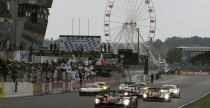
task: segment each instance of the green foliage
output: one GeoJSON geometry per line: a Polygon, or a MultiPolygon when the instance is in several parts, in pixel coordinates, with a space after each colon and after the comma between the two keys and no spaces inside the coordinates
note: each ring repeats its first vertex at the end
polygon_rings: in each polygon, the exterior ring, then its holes
{"type": "MultiPolygon", "coordinates": [[[[167,38],[165,41],[160,41],[162,40],[158,39],[152,43],[152,45],[151,49],[155,57],[158,58],[160,56],[162,58],[166,58],[167,56],[167,54],[170,49],[174,49],[174,48],[182,46],[199,47],[210,47],[210,38],[204,37],[204,38],[196,36],[190,37],[181,38],[183,37],[178,37],[174,36],[176,37],[167,38]]],[[[187,56],[187,53],[183,53],[184,56],[187,56]]]]}
{"type": "Polygon", "coordinates": [[[166,59],[167,63],[172,64],[175,62],[181,62],[182,57],[181,50],[177,49],[169,49],[168,53],[167,51],[166,59]]]}
{"type": "Polygon", "coordinates": [[[198,100],[183,107],[184,108],[209,108],[210,104],[210,94],[208,94],[208,95],[198,100]]]}

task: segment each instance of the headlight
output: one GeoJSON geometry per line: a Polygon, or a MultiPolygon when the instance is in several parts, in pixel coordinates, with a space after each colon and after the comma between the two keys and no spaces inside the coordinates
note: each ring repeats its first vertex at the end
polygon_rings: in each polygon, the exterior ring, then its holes
{"type": "Polygon", "coordinates": [[[144,89],[145,90],[147,90],[146,86],[144,89]]]}
{"type": "Polygon", "coordinates": [[[128,94],[128,92],[125,92],[124,95],[127,96],[128,94]]]}
{"type": "Polygon", "coordinates": [[[122,88],[123,87],[119,87],[120,91],[122,88]]]}
{"type": "Polygon", "coordinates": [[[128,106],[130,102],[127,98],[126,100],[123,100],[123,104],[127,106],[127,104],[128,106]]]}
{"type": "Polygon", "coordinates": [[[99,104],[100,102],[100,101],[97,97],[95,100],[95,104],[99,104]]]}
{"type": "Polygon", "coordinates": [[[177,88],[176,90],[175,88],[174,93],[177,94],[178,92],[177,88]]]}
{"type": "Polygon", "coordinates": [[[169,95],[167,94],[164,96],[165,100],[168,100],[169,99],[169,95]]]}
{"type": "Polygon", "coordinates": [[[102,89],[105,90],[107,89],[107,86],[103,86],[102,89]]]}
{"type": "Polygon", "coordinates": [[[165,91],[162,89],[159,91],[162,93],[165,91]]]}
{"type": "Polygon", "coordinates": [[[144,93],[143,96],[143,98],[147,98],[147,94],[144,93]]]}

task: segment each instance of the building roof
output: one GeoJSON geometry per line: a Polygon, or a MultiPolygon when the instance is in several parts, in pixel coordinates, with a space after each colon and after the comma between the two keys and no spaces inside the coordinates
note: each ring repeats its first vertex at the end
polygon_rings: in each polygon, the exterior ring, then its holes
{"type": "Polygon", "coordinates": [[[181,46],[179,47],[175,47],[184,51],[197,52],[205,52],[210,51],[210,47],[191,47],[185,46],[181,46]]]}

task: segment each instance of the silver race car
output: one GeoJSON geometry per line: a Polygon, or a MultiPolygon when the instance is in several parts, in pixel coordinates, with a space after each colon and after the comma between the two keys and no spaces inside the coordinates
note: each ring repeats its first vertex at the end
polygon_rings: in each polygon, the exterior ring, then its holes
{"type": "Polygon", "coordinates": [[[120,90],[125,91],[130,91],[134,88],[131,86],[134,86],[135,82],[124,82],[124,83],[119,85],[119,90],[122,91],[120,90]]]}
{"type": "Polygon", "coordinates": [[[101,87],[97,84],[91,83],[86,84],[84,87],[82,87],[80,88],[79,93],[80,96],[87,95],[95,95],[101,93],[103,91],[101,87]]]}

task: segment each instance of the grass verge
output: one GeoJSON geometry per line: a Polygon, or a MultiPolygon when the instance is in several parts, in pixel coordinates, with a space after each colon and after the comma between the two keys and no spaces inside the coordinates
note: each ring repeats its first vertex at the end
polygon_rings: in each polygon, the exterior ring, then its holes
{"type": "Polygon", "coordinates": [[[183,107],[181,108],[210,108],[210,94],[209,94],[204,97],[198,100],[183,107]]]}

